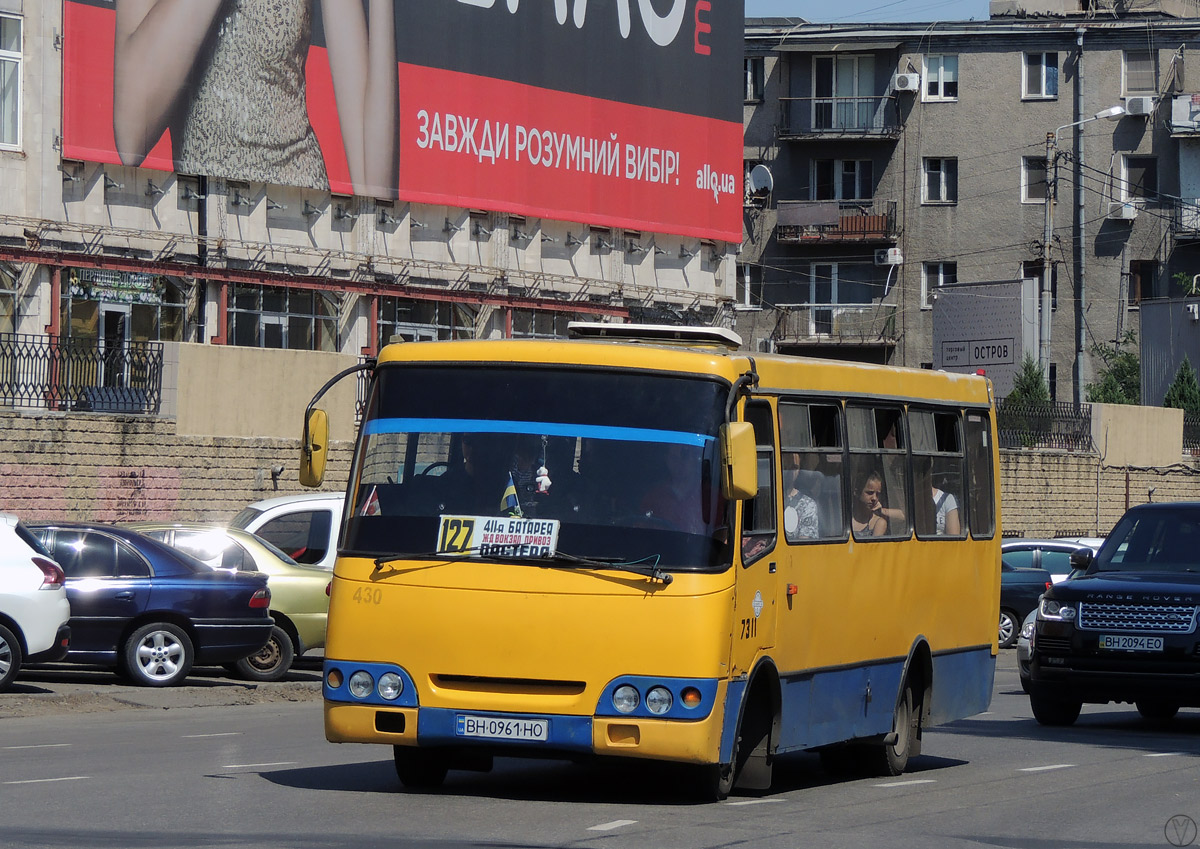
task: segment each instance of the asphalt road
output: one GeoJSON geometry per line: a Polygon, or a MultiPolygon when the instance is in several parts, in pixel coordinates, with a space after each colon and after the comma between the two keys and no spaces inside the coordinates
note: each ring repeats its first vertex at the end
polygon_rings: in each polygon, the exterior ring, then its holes
{"type": "Polygon", "coordinates": [[[254,687],[203,674],[184,687],[151,693],[108,679],[106,683],[55,670],[22,677],[17,699],[61,703],[58,714],[12,717],[0,695],[0,768],[0,847],[363,847],[630,847],[634,849],[690,849],[694,847],[995,849],[1114,849],[1184,845],[1200,815],[1200,711],[1186,711],[1166,729],[1147,726],[1131,706],[1087,707],[1075,728],[1046,729],[1035,724],[1016,678],[1014,651],[1001,653],[991,711],[926,733],[924,752],[899,779],[833,780],[810,754],[783,759],[770,794],[733,797],[722,804],[696,804],[678,791],[671,769],[631,764],[577,764],[501,759],[489,774],[454,773],[437,793],[413,793],[399,788],[386,747],[329,744],[323,739],[317,671],[301,670],[289,682],[254,687]],[[70,707],[89,690],[107,690],[109,706],[70,707]]]}

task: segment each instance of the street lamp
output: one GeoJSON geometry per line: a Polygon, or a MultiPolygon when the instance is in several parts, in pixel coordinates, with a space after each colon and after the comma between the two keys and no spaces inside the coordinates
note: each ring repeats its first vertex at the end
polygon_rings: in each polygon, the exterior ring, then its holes
{"type": "Polygon", "coordinates": [[[1039,339],[1039,366],[1044,378],[1049,379],[1052,304],[1051,291],[1051,246],[1054,210],[1057,198],[1058,141],[1060,132],[1100,119],[1118,120],[1126,114],[1126,109],[1120,105],[1115,105],[1097,112],[1092,116],[1076,122],[1065,124],[1046,136],[1046,173],[1047,185],[1044,209],[1044,231],[1041,249],[1042,270],[1040,294],[1039,339]]]}

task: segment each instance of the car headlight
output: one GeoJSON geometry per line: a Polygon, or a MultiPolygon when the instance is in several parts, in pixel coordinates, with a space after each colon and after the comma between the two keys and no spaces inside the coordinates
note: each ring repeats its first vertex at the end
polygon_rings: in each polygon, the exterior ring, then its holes
{"type": "Polygon", "coordinates": [[[1076,608],[1069,604],[1063,603],[1050,599],[1042,598],[1039,603],[1039,617],[1047,620],[1064,621],[1070,622],[1075,620],[1077,613],[1076,608]]]}
{"type": "Polygon", "coordinates": [[[348,689],[353,696],[361,699],[366,698],[370,695],[374,688],[374,681],[371,675],[362,669],[353,673],[350,677],[348,684],[348,689]]]}
{"type": "Polygon", "coordinates": [[[646,708],[653,714],[658,715],[662,715],[666,713],[671,709],[673,702],[673,697],[669,690],[661,686],[655,686],[648,691],[646,695],[646,708]]]}
{"type": "Polygon", "coordinates": [[[1020,633],[1020,637],[1026,640],[1031,640],[1035,630],[1035,621],[1030,621],[1023,625],[1020,633]]]}
{"type": "Polygon", "coordinates": [[[612,701],[614,706],[618,712],[626,714],[633,712],[640,703],[640,696],[636,688],[627,684],[619,687],[613,692],[612,701]]]}
{"type": "Polygon", "coordinates": [[[387,672],[380,676],[377,686],[377,691],[380,697],[386,700],[391,701],[399,697],[403,690],[403,682],[399,675],[393,672],[387,672]]]}

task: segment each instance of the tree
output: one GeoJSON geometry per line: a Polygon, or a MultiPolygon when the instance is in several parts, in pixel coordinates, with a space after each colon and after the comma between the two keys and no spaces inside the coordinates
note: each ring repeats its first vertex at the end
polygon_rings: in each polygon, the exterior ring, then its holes
{"type": "Polygon", "coordinates": [[[1164,398],[1163,407],[1183,409],[1186,413],[1200,413],[1200,385],[1197,381],[1196,373],[1189,360],[1185,356],[1164,398]]]}
{"type": "Polygon", "coordinates": [[[1012,389],[1004,400],[1013,402],[1049,403],[1051,399],[1045,378],[1036,360],[1031,355],[1026,354],[1023,360],[1019,371],[1014,381],[1012,389]]]}
{"type": "Polygon", "coordinates": [[[1136,335],[1131,330],[1113,347],[1096,344],[1092,345],[1092,353],[1105,363],[1099,374],[1099,379],[1086,387],[1086,398],[1089,402],[1134,405],[1141,404],[1140,385],[1140,363],[1136,350],[1136,335]]]}

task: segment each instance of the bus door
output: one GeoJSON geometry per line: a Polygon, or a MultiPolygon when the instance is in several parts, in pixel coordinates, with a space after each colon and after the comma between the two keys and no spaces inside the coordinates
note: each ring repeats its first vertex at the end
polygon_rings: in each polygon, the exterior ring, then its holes
{"type": "Polygon", "coordinates": [[[776,557],[777,528],[776,523],[775,439],[771,405],[765,401],[748,402],[745,408],[745,420],[753,424],[757,446],[758,492],[755,497],[741,503],[741,561],[735,581],[734,620],[732,629],[731,676],[748,675],[759,651],[774,646],[778,604],[778,563],[776,557]]]}

